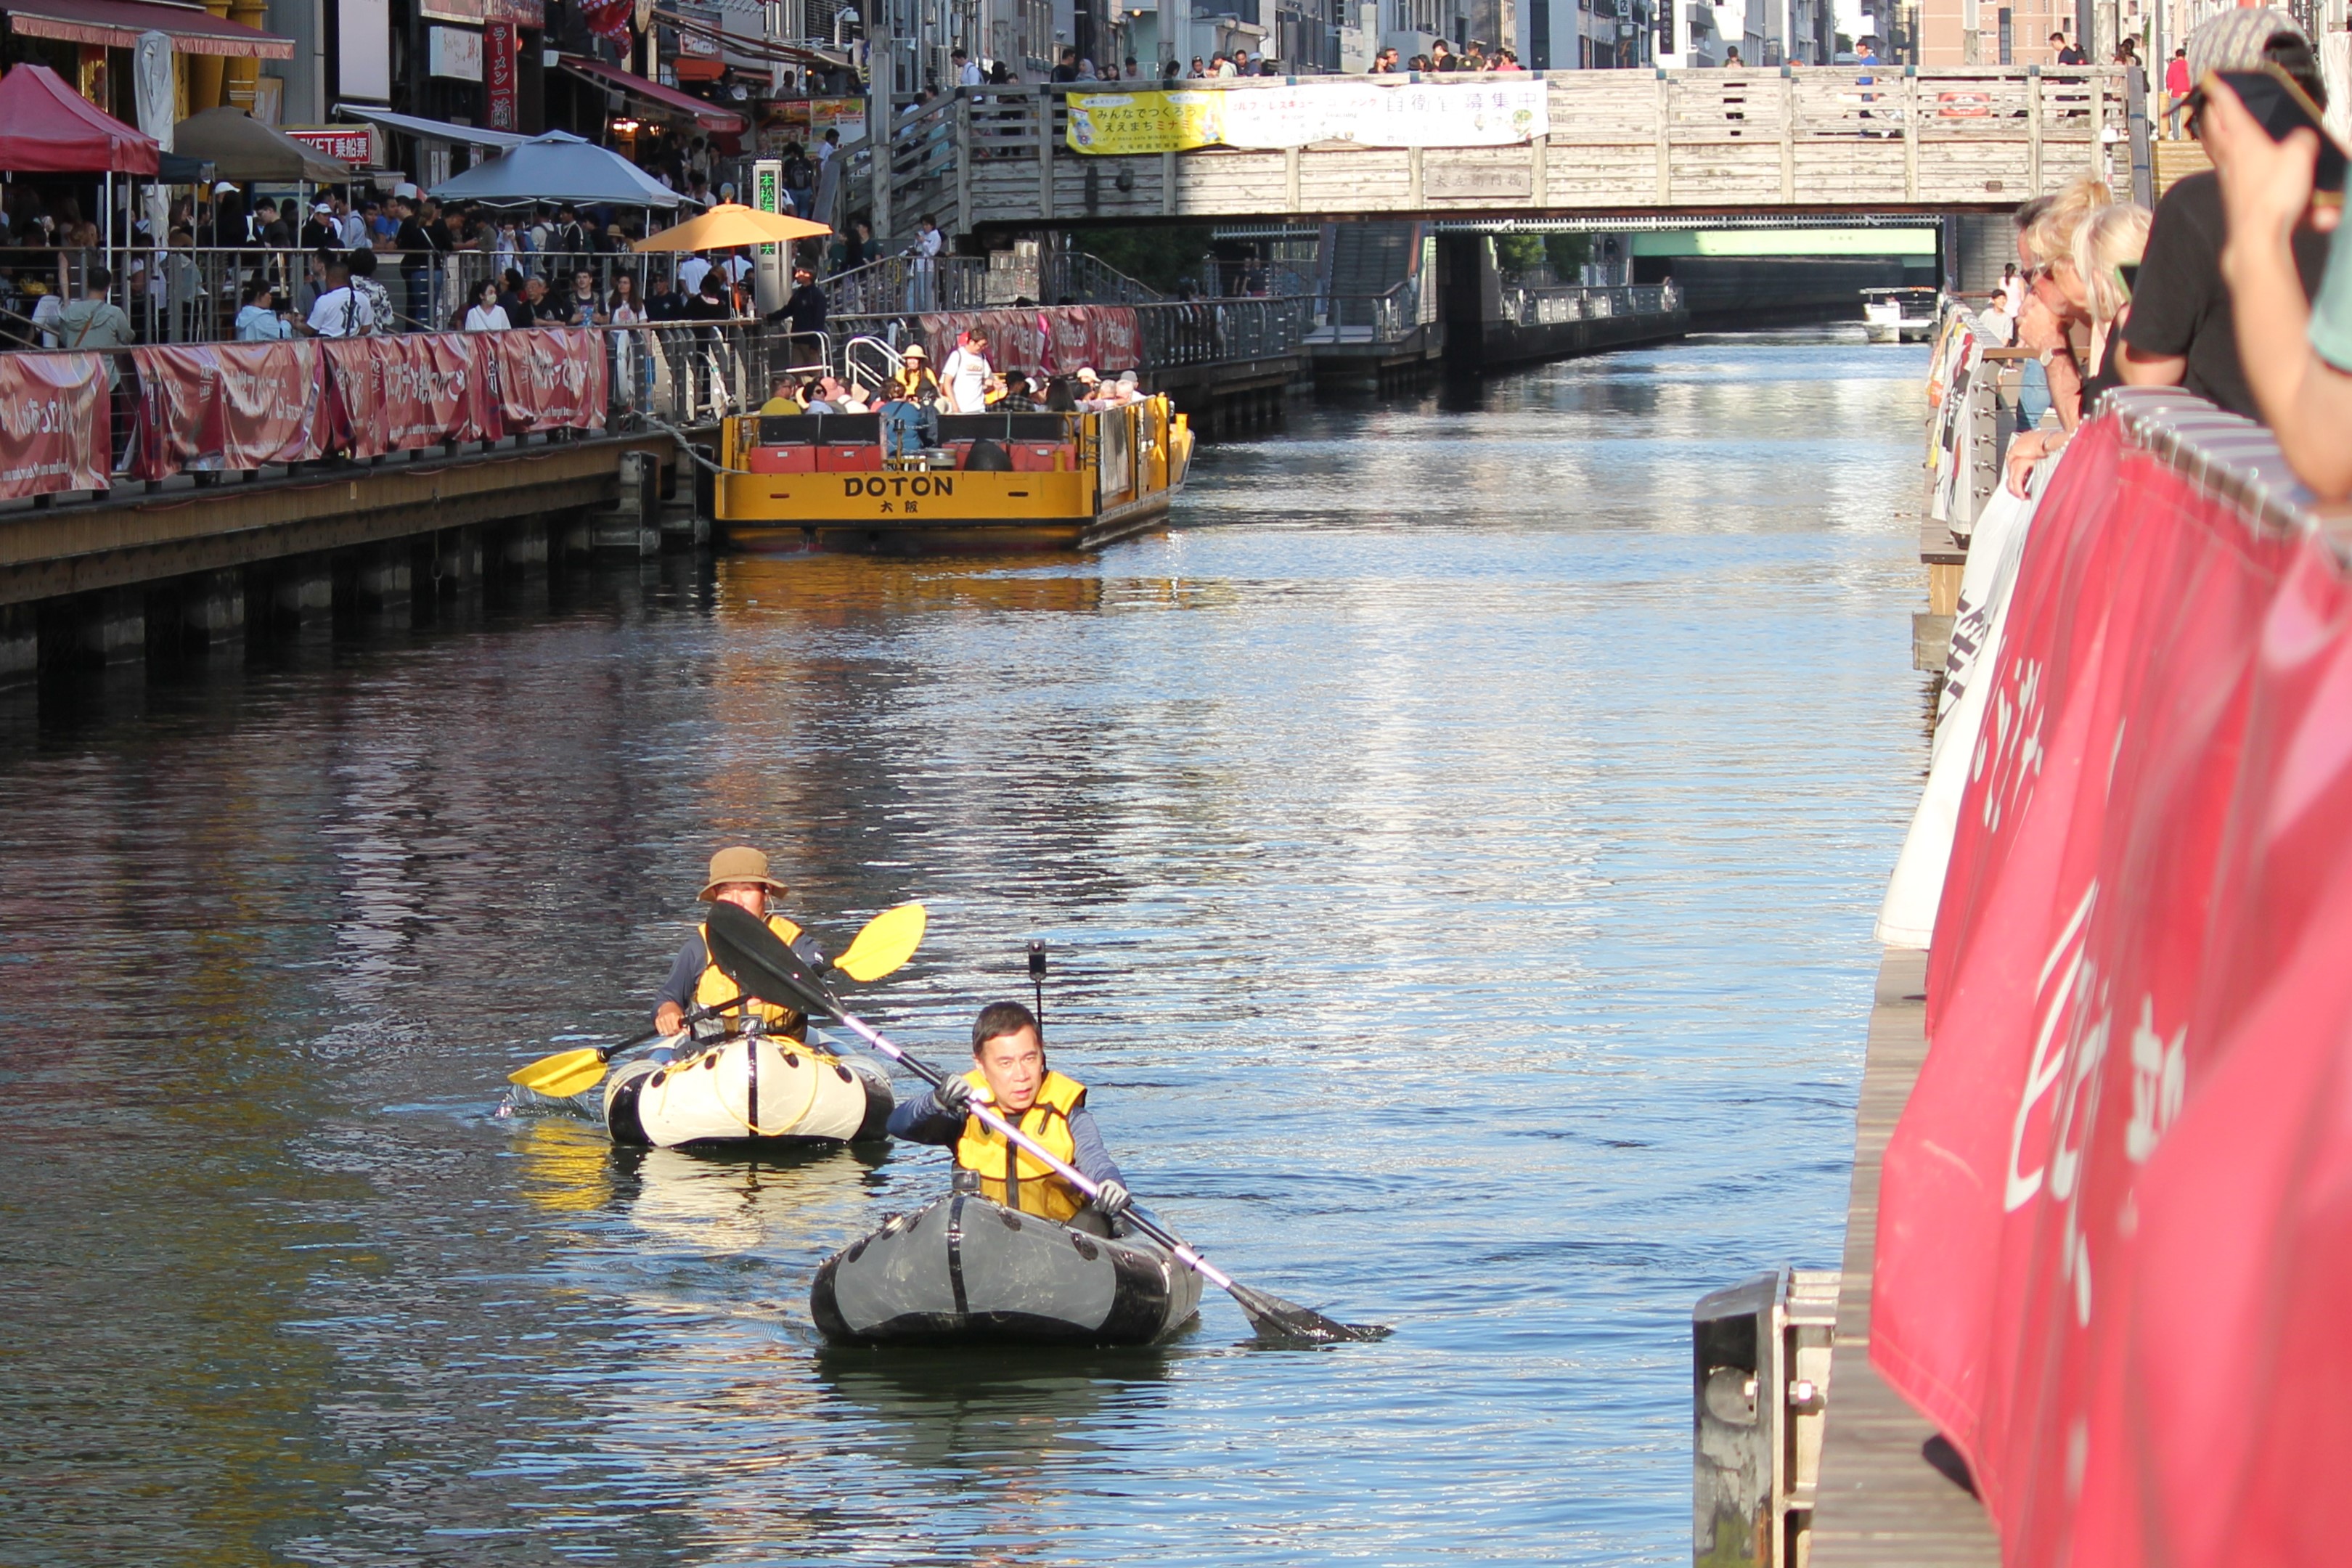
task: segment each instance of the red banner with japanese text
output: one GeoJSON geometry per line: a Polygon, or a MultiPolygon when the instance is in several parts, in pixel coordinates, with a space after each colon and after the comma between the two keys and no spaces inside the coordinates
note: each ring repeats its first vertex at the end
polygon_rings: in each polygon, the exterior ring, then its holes
{"type": "Polygon", "coordinates": [[[532,329],[478,334],[477,339],[488,345],[495,375],[497,405],[506,434],[563,429],[603,429],[608,403],[608,369],[604,334],[586,329],[532,329]]]}
{"type": "Polygon", "coordinates": [[[323,341],[332,387],[331,408],[339,433],[354,458],[366,458],[450,442],[497,439],[505,433],[486,382],[484,338],[509,334],[415,333],[323,341]]]}
{"type": "Polygon", "coordinates": [[[143,347],[131,351],[141,385],[129,471],[142,479],[160,479],[183,471],[246,471],[268,464],[316,460],[330,448],[331,426],[326,396],[327,359],[319,341],[283,341],[143,347]]]}
{"type": "Polygon", "coordinates": [[[1042,370],[1049,374],[1071,374],[1085,367],[1108,374],[1141,367],[1140,333],[1138,314],[1131,307],[1087,306],[1028,308],[926,313],[920,318],[925,342],[936,368],[964,335],[976,329],[989,334],[988,359],[996,370],[1011,373],[1042,370]]]}
{"type": "Polygon", "coordinates": [[[2231,1524],[2258,1511],[2298,1550],[2252,1552],[2249,1561],[2320,1561],[2332,1553],[2323,1500],[2352,1456],[2352,1435],[2311,1384],[2318,1367],[2352,1368],[2331,1317],[2352,1278],[2352,1185],[2311,1184],[2319,1171],[2352,1172],[2352,1103],[2326,1097],[2352,1085],[2352,601],[2340,563],[2314,540],[2263,531],[2123,439],[2112,418],[2080,432],[2040,509],[2012,602],[1935,932],[1927,1059],[1886,1154],[1874,1292],[1873,1362],[1964,1454],[2013,1565],[2221,1563],[2253,1539],[2231,1524]],[[2299,1325],[2305,1360],[2273,1359],[2281,1325],[2299,1325]],[[2303,1477],[2302,1494],[2274,1483],[2280,1469],[2303,1477]]]}
{"type": "Polygon", "coordinates": [[[487,21],[483,32],[483,82],[487,105],[486,124],[493,130],[514,131],[519,126],[517,77],[519,32],[513,22],[487,21]]]}
{"type": "Polygon", "coordinates": [[[16,499],[81,489],[100,490],[110,488],[112,420],[105,356],[92,353],[0,354],[0,499],[16,499]]]}
{"type": "Polygon", "coordinates": [[[1137,313],[1131,307],[1091,307],[1090,310],[1094,352],[1094,365],[1100,373],[1110,374],[1141,367],[1140,333],[1137,313]]]}

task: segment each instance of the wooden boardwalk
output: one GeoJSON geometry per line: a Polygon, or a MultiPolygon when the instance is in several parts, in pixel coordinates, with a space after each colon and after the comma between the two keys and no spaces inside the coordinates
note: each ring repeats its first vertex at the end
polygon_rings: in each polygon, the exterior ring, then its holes
{"type": "Polygon", "coordinates": [[[1924,1060],[1925,952],[1889,948],[1883,958],[1869,1028],[1865,1068],[1856,1116],[1854,1157],[1822,1468],[1811,1526],[1811,1563],[1822,1568],[1998,1568],[2000,1552],[1991,1525],[1965,1483],[1965,1471],[1928,1424],[1898,1397],[1869,1364],[1870,1309],[1880,1177],[1885,1146],[1924,1060]]]}

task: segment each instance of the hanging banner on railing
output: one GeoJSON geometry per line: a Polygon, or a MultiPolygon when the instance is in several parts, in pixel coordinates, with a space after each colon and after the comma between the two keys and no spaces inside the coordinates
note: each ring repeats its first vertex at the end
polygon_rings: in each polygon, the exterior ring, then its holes
{"type": "Polygon", "coordinates": [[[131,352],[142,386],[129,472],[141,479],[160,479],[180,472],[244,471],[272,464],[315,460],[327,453],[331,437],[326,356],[319,341],[146,346],[131,352]]]}
{"type": "Polygon", "coordinates": [[[1090,306],[927,313],[920,317],[925,342],[938,363],[970,331],[985,331],[989,340],[987,357],[993,367],[1005,372],[1042,370],[1050,374],[1070,374],[1084,367],[1108,374],[1141,367],[1141,335],[1137,313],[1132,307],[1090,306]]]}
{"type": "Polygon", "coordinates": [[[0,499],[15,499],[82,489],[100,490],[110,488],[111,422],[105,358],[94,353],[0,355],[0,499]]]}
{"type": "Polygon", "coordinates": [[[537,329],[476,335],[492,349],[498,409],[507,435],[563,428],[603,429],[608,395],[608,369],[603,334],[585,329],[537,329]]]}
{"type": "Polygon", "coordinates": [[[331,374],[331,405],[340,433],[353,458],[365,458],[454,441],[494,440],[504,433],[486,386],[487,338],[538,334],[518,333],[413,333],[326,341],[323,345],[331,374]]]}
{"type": "Polygon", "coordinates": [[[2327,1558],[2338,1530],[2331,1497],[2352,1448],[2340,1415],[2342,1293],[2352,1282],[2352,1230],[2340,1173],[2352,1168],[2352,974],[2342,939],[2352,914],[2352,584],[2324,537],[2250,524],[2234,506],[2126,439],[2113,416],[2078,431],[2036,514],[1992,669],[1930,954],[1927,1061],[1886,1152],[1874,1283],[1873,1363],[1959,1447],[2015,1566],[2220,1563],[2250,1540],[2283,1562],[2327,1558]]]}
{"type": "Polygon", "coordinates": [[[1071,95],[1068,100],[1066,145],[1078,153],[1097,155],[1137,155],[1216,146],[1262,150],[1286,149],[1331,141],[1381,148],[1501,146],[1521,144],[1549,133],[1547,85],[1532,82],[1400,83],[1391,86],[1359,83],[1071,95]]]}
{"type": "Polygon", "coordinates": [[[1091,308],[1096,369],[1108,373],[1141,368],[1140,333],[1136,311],[1130,307],[1102,306],[1091,308]]]}

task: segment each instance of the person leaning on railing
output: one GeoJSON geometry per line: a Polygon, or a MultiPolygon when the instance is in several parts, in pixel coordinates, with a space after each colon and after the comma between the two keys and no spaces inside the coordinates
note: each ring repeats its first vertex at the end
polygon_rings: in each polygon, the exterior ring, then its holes
{"type": "MultiPolygon", "coordinates": [[[[2220,258],[2228,235],[2217,178],[2212,172],[2201,172],[2175,182],[2159,203],[2135,289],[2135,309],[2124,333],[2123,380],[2134,385],[2178,385],[2231,413],[2256,418],[2257,409],[2246,380],[2220,258]]],[[[2326,93],[2308,39],[2290,16],[2276,9],[2228,10],[2196,27],[2186,43],[2192,80],[2203,84],[2213,72],[2278,67],[2323,106],[2326,93]]],[[[2290,242],[2307,300],[2316,289],[2326,260],[2326,238],[2302,228],[2290,242]]],[[[2190,130],[2202,142],[2206,141],[2201,92],[2192,92],[2190,130]]]]}
{"type": "MultiPolygon", "coordinates": [[[[2151,223],[2147,210],[2129,202],[2101,206],[2079,217],[2068,243],[2067,253],[2052,263],[2042,285],[2059,297],[2059,318],[2070,327],[2088,328],[2088,347],[2083,363],[2080,408],[2088,414],[2105,390],[2123,384],[2115,365],[2120,331],[2128,321],[2132,295],[2123,269],[2138,266],[2151,223]]],[[[2034,429],[2017,436],[2004,458],[2008,485],[2013,495],[2025,496],[2034,463],[2063,448],[2072,429],[2053,433],[2034,429]]]]}
{"type": "Polygon", "coordinates": [[[2258,349],[2245,358],[2244,374],[2254,402],[2296,477],[2324,500],[2352,498],[2352,246],[2341,237],[2341,208],[2313,204],[2318,137],[2303,129],[2274,143],[2226,84],[2215,83],[2200,109],[2200,136],[2213,157],[2229,228],[2220,264],[2229,288],[2236,339],[2258,349]],[[2334,233],[2317,297],[2308,306],[2294,246],[2298,234],[2325,227],[2334,233]]]}

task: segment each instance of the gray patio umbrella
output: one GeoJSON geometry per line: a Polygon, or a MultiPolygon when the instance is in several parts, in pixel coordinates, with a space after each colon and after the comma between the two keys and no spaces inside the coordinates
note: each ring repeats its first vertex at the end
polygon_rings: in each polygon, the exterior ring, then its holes
{"type": "Polygon", "coordinates": [[[215,178],[241,183],[260,181],[334,184],[351,179],[351,166],[253,119],[242,109],[221,107],[207,110],[177,122],[173,131],[173,152],[182,156],[214,165],[215,178]]]}
{"type": "Polygon", "coordinates": [[[682,197],[617,154],[559,131],[536,137],[433,187],[430,194],[438,200],[467,200],[488,205],[508,205],[602,203],[632,207],[675,207],[682,197]]]}

